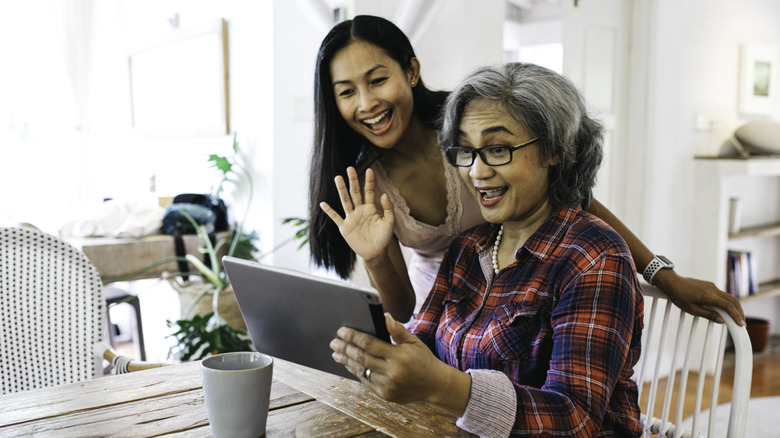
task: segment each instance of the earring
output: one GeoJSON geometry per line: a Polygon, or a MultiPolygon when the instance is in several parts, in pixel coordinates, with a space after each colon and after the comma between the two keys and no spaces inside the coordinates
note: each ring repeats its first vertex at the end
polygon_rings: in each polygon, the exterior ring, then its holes
{"type": "Polygon", "coordinates": [[[411,86],[414,86],[415,84],[415,83],[413,80],[411,83],[411,86]]]}

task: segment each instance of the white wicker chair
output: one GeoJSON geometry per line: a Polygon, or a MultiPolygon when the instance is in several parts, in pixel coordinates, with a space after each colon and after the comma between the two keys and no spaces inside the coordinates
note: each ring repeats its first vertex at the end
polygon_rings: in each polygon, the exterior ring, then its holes
{"type": "MultiPolygon", "coordinates": [[[[649,389],[647,408],[641,415],[645,430],[643,436],[676,437],[712,437],[715,432],[723,436],[723,431],[715,431],[716,409],[727,335],[729,334],[734,344],[735,368],[731,402],[728,408],[728,429],[724,436],[731,438],[744,438],[751,386],[752,368],[752,347],[745,328],[740,326],[724,311],[715,308],[724,320],[723,327],[706,319],[683,312],[668,300],[664,293],[652,286],[644,285],[646,325],[643,331],[642,349],[638,377],[640,401],[644,390],[649,389]],[[694,411],[689,419],[683,420],[683,406],[685,399],[685,391],[689,384],[695,385],[694,411]],[[701,416],[702,402],[709,397],[709,416],[705,418],[701,416]],[[693,368],[699,371],[696,383],[688,382],[689,371],[693,368]],[[663,412],[654,411],[654,404],[663,396],[663,412]],[[707,385],[706,376],[711,370],[712,384],[707,385]],[[666,379],[665,387],[659,382],[666,379]],[[679,383],[675,381],[679,371],[679,383]],[[676,394],[676,400],[672,400],[672,394],[676,394]],[[655,355],[654,361],[647,359],[655,355]],[[679,323],[674,323],[679,315],[679,323]]],[[[725,415],[721,407],[720,416],[725,415]]]]}
{"type": "Polygon", "coordinates": [[[0,375],[2,379],[1,394],[91,379],[102,373],[102,358],[95,354],[93,345],[103,339],[105,308],[100,275],[83,253],[56,237],[32,228],[0,228],[0,351],[0,375]]]}

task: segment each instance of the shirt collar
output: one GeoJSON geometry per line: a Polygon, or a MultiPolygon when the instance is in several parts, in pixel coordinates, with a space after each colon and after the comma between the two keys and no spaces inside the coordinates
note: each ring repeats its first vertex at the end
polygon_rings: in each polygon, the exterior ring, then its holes
{"type": "Polygon", "coordinates": [[[487,223],[481,226],[484,227],[484,232],[479,233],[479,237],[474,241],[474,246],[477,253],[480,253],[492,248],[497,236],[499,230],[502,224],[487,223]]]}
{"type": "Polygon", "coordinates": [[[582,210],[581,206],[577,206],[572,208],[563,208],[556,214],[552,216],[546,221],[542,225],[525,243],[517,252],[516,257],[520,254],[521,251],[526,250],[543,261],[550,259],[554,250],[556,249],[566,234],[566,231],[576,219],[582,210]]]}
{"type": "MultiPolygon", "coordinates": [[[[517,259],[523,250],[524,250],[544,261],[550,258],[553,250],[557,247],[559,242],[563,239],[567,228],[571,225],[582,210],[580,206],[570,208],[564,208],[544,222],[541,226],[525,243],[516,253],[517,259]]],[[[476,251],[480,253],[492,248],[500,228],[500,224],[485,224],[486,228],[480,237],[474,243],[476,251]]]]}

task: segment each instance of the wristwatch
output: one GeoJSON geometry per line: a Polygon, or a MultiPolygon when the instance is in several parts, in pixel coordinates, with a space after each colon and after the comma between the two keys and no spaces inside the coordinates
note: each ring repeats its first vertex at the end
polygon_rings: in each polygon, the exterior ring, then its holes
{"type": "Polygon", "coordinates": [[[644,278],[649,284],[654,285],[653,280],[658,271],[662,269],[673,269],[675,266],[673,262],[666,257],[662,255],[654,255],[653,259],[649,263],[644,270],[642,274],[644,278]]]}

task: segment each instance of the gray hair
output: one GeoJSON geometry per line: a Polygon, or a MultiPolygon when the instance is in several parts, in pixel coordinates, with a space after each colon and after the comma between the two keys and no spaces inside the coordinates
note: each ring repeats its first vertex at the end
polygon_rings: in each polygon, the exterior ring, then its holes
{"type": "Polygon", "coordinates": [[[603,125],[588,115],[584,99],[571,81],[558,73],[537,65],[525,63],[510,63],[502,65],[481,67],[467,76],[448,97],[444,111],[440,143],[444,147],[457,144],[460,123],[467,105],[474,100],[485,100],[497,103],[503,108],[531,134],[539,139],[538,143],[541,159],[558,158],[558,164],[550,167],[548,174],[548,197],[553,210],[580,205],[586,207],[590,204],[597,171],[602,160],[603,125]]]}

